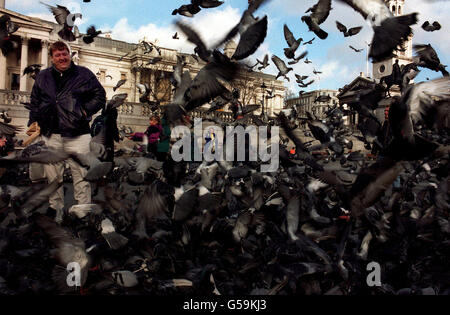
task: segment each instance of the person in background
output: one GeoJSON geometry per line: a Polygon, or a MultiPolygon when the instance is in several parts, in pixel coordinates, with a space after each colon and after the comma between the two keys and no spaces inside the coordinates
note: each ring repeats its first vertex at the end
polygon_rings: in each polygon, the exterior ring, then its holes
{"type": "Polygon", "coordinates": [[[7,156],[10,153],[14,151],[14,141],[12,136],[6,135],[2,135],[4,136],[0,137],[0,156],[3,157],[7,156]]]}
{"type": "Polygon", "coordinates": [[[216,136],[214,132],[213,128],[210,128],[205,138],[204,152],[208,152],[209,146],[212,145],[211,153],[214,153],[215,149],[216,140],[216,136]]]}
{"type": "Polygon", "coordinates": [[[163,130],[160,120],[159,116],[155,115],[154,115],[150,117],[149,122],[149,126],[145,132],[145,136],[146,135],[148,140],[147,151],[152,154],[156,157],[157,155],[158,142],[161,134],[163,130]]]}
{"type": "Polygon", "coordinates": [[[393,68],[392,73],[395,84],[397,84],[401,87],[402,82],[401,71],[401,70],[398,59],[396,59],[394,65],[393,63],[393,68]]]}
{"type": "Polygon", "coordinates": [[[170,147],[171,130],[166,118],[163,116],[162,120],[161,118],[162,133],[160,134],[159,141],[157,145],[157,155],[156,153],[157,160],[163,162],[167,160],[167,157],[170,147]]]}

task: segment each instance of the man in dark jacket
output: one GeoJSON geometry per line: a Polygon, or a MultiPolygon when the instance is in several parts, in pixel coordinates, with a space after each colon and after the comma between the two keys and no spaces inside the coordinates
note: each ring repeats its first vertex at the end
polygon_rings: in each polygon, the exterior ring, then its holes
{"type": "MultiPolygon", "coordinates": [[[[37,76],[31,94],[30,116],[29,125],[36,120],[40,127],[42,136],[47,146],[62,149],[69,153],[82,154],[89,152],[89,144],[91,139],[89,123],[93,115],[105,106],[106,100],[106,93],[94,74],[87,68],[75,65],[71,59],[70,47],[61,40],[52,44],[50,48],[50,54],[53,66],[41,71],[37,76]]],[[[68,162],[72,174],[75,198],[79,204],[91,203],[91,187],[89,182],[84,180],[87,170],[75,161],[69,158],[68,162]]],[[[64,195],[62,187],[49,198],[50,207],[56,211],[56,221],[61,222],[64,204],[64,195]]],[[[49,182],[56,180],[63,182],[64,162],[45,165],[45,173],[49,182]]]]}

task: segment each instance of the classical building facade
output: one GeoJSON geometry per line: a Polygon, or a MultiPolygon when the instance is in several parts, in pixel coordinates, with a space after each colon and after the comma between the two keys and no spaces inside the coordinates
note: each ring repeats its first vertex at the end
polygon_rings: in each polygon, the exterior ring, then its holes
{"type": "Polygon", "coordinates": [[[318,118],[322,118],[325,112],[331,107],[338,105],[338,99],[336,96],[339,92],[335,90],[322,89],[320,90],[315,90],[303,93],[297,97],[286,99],[285,104],[286,108],[290,108],[295,105],[297,105],[297,110],[300,117],[306,117],[306,113],[307,111],[314,114],[318,118]],[[316,101],[319,96],[328,96],[330,97],[328,101],[316,101]]]}
{"type": "MultiPolygon", "coordinates": [[[[116,40],[106,37],[97,37],[92,44],[87,45],[80,38],[73,42],[69,43],[73,54],[73,59],[76,64],[87,67],[96,74],[106,91],[108,100],[116,93],[127,93],[128,97],[125,104],[119,108],[118,124],[130,127],[135,131],[143,131],[148,125],[148,118],[151,114],[150,106],[138,102],[140,96],[136,83],[148,83],[155,93],[150,95],[150,100],[157,100],[163,105],[169,103],[172,97],[172,89],[170,81],[171,74],[177,62],[177,56],[182,56],[186,63],[184,70],[188,70],[193,78],[205,64],[202,60],[197,61],[192,55],[179,52],[173,49],[160,47],[160,53],[155,49],[150,53],[144,54],[143,45],[116,40]],[[126,79],[126,83],[113,92],[113,88],[120,79],[126,79]],[[160,61],[155,64],[148,63],[155,57],[162,57],[160,61]]],[[[41,64],[43,69],[51,65],[48,52],[49,45],[59,39],[57,33],[61,27],[57,24],[37,18],[31,17],[0,7],[0,15],[6,14],[10,15],[12,21],[21,27],[11,37],[18,47],[6,57],[0,53],[0,110],[7,110],[13,119],[13,123],[19,125],[26,125],[28,118],[28,112],[20,102],[29,102],[30,94],[34,81],[28,76],[22,75],[24,69],[30,64],[41,64]]],[[[236,85],[250,92],[241,94],[241,98],[244,104],[261,104],[264,99],[265,111],[271,115],[281,110],[283,106],[285,88],[282,81],[277,81],[274,76],[258,72],[251,72],[243,71],[236,80],[236,85]],[[261,87],[262,83],[273,90],[271,99],[265,97],[266,91],[261,87]]],[[[226,54],[232,53],[236,47],[231,42],[224,50],[226,54]]],[[[226,119],[232,117],[226,110],[217,114],[226,119]]],[[[201,110],[191,113],[195,117],[201,116],[201,110]]]]}

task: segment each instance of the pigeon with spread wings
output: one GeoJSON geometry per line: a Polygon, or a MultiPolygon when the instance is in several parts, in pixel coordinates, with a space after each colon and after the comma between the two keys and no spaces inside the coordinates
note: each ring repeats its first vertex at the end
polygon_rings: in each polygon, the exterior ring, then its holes
{"type": "Polygon", "coordinates": [[[444,76],[448,76],[449,74],[445,68],[446,66],[441,64],[440,60],[436,52],[430,44],[426,45],[420,45],[418,44],[413,46],[414,49],[417,55],[413,57],[414,62],[419,66],[427,68],[437,72],[437,71],[441,71],[444,76]]]}
{"type": "Polygon", "coordinates": [[[294,57],[293,60],[288,62],[289,65],[292,65],[297,63],[307,55],[308,53],[309,52],[305,51],[297,57],[294,57]]]}
{"type": "Polygon", "coordinates": [[[60,291],[67,292],[74,291],[78,287],[75,285],[70,287],[68,281],[70,273],[66,268],[72,264],[77,262],[80,274],[80,279],[79,286],[83,286],[87,282],[88,271],[91,264],[91,259],[86,251],[84,240],[75,237],[68,231],[60,226],[50,218],[43,215],[38,215],[35,220],[37,224],[47,235],[52,243],[56,246],[56,250],[54,253],[60,265],[55,267],[53,271],[52,277],[60,291]]]}
{"type": "Polygon", "coordinates": [[[301,37],[297,39],[295,39],[295,37],[286,24],[285,23],[283,28],[284,32],[284,36],[287,43],[289,47],[288,48],[284,48],[284,53],[287,58],[292,59],[295,57],[295,52],[299,46],[303,39],[301,37]]]}
{"type": "Polygon", "coordinates": [[[86,34],[82,39],[84,43],[89,44],[90,44],[95,40],[93,39],[102,33],[102,31],[101,30],[97,30],[95,26],[93,25],[92,25],[87,29],[86,34]]]}
{"type": "Polygon", "coordinates": [[[364,50],[365,49],[357,49],[350,45],[349,46],[350,48],[356,52],[360,52],[364,50]]]}
{"type": "Polygon", "coordinates": [[[15,41],[11,40],[10,35],[11,34],[17,31],[19,27],[18,25],[12,22],[10,16],[6,14],[5,14],[0,17],[0,48],[4,56],[6,56],[12,51],[16,48],[18,47],[18,45],[15,41]]]}
{"type": "Polygon", "coordinates": [[[417,13],[413,13],[399,16],[394,16],[387,5],[383,0],[341,0],[339,1],[344,2],[361,14],[364,19],[369,19],[373,24],[374,35],[372,41],[369,56],[374,62],[383,60],[390,57],[395,49],[403,43],[412,33],[411,25],[417,23],[417,13]]]}
{"type": "Polygon", "coordinates": [[[327,18],[330,12],[331,8],[331,0],[319,0],[314,6],[308,9],[305,13],[311,12],[311,14],[309,15],[302,16],[301,20],[308,25],[309,30],[313,32],[321,39],[326,39],[328,35],[325,31],[321,29],[319,25],[323,23],[327,18]]]}
{"type": "Polygon", "coordinates": [[[425,30],[425,31],[430,32],[436,31],[441,29],[441,25],[436,21],[431,24],[429,23],[431,22],[427,21],[423,23],[421,27],[425,30]]]}
{"type": "Polygon", "coordinates": [[[260,64],[262,65],[258,67],[258,71],[259,70],[265,69],[269,64],[268,59],[268,54],[265,54],[264,58],[262,62],[260,60],[256,59],[259,64],[260,64]]]}
{"type": "Polygon", "coordinates": [[[39,73],[42,66],[42,64],[31,64],[33,65],[29,65],[24,69],[23,74],[24,75],[25,75],[29,74],[32,79],[35,79],[38,73],[39,73]]]}
{"type": "Polygon", "coordinates": [[[283,76],[286,80],[290,81],[290,80],[287,76],[288,73],[294,69],[291,67],[287,67],[284,61],[275,55],[272,55],[272,60],[276,66],[279,72],[278,73],[276,77],[277,80],[279,78],[277,77],[283,76]]]}
{"type": "Polygon", "coordinates": [[[58,24],[64,27],[57,33],[62,39],[70,42],[75,41],[79,35],[78,27],[74,23],[77,18],[82,18],[82,13],[77,13],[73,14],[64,6],[58,5],[55,7],[47,4],[40,1],[40,3],[45,5],[50,11],[54,16],[58,24]]]}
{"type": "Polygon", "coordinates": [[[312,38],[312,39],[303,43],[303,45],[307,45],[310,44],[311,45],[315,39],[315,37],[312,38]]]}
{"type": "Polygon", "coordinates": [[[188,17],[192,17],[196,14],[201,11],[201,8],[212,8],[217,7],[223,4],[223,1],[211,0],[191,0],[191,3],[186,5],[181,5],[179,8],[172,11],[172,15],[176,15],[177,14],[182,15],[188,17]]]}
{"type": "Polygon", "coordinates": [[[336,21],[336,25],[339,31],[343,33],[345,38],[346,37],[352,36],[357,34],[361,31],[362,27],[362,26],[355,27],[347,29],[347,27],[338,21],[336,21]]]}

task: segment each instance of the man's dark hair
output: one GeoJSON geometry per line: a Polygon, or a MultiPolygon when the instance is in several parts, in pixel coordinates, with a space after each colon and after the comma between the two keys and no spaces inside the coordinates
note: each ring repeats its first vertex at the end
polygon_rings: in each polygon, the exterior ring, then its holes
{"type": "Polygon", "coordinates": [[[49,50],[50,52],[50,56],[52,56],[54,50],[67,50],[70,54],[70,51],[68,47],[64,42],[60,41],[57,41],[52,44],[51,45],[49,50]]]}
{"type": "Polygon", "coordinates": [[[153,115],[148,119],[150,120],[154,119],[155,120],[158,122],[159,125],[161,123],[160,118],[158,115],[153,115]]]}

